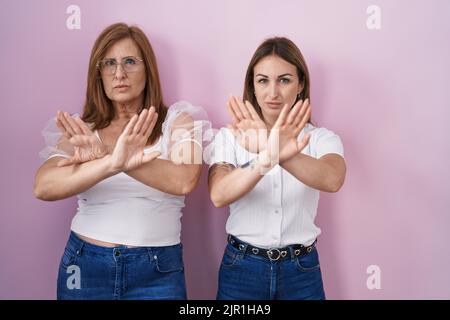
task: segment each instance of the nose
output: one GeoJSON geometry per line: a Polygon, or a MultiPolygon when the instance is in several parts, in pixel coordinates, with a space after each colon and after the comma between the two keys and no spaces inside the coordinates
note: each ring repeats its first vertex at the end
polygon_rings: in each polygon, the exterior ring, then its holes
{"type": "Polygon", "coordinates": [[[119,64],[117,64],[115,72],[114,77],[118,79],[121,79],[126,77],[126,73],[124,69],[123,70],[123,66],[120,62],[119,64]]]}
{"type": "Polygon", "coordinates": [[[272,83],[269,87],[269,92],[270,98],[273,98],[271,99],[278,97],[279,93],[279,88],[277,83],[272,83]]]}

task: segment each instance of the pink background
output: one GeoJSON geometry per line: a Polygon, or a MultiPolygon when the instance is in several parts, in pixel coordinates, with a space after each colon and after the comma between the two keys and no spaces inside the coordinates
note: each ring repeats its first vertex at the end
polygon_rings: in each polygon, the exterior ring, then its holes
{"type": "MultiPolygon", "coordinates": [[[[308,63],[312,80],[313,117],[318,124],[339,133],[344,142],[348,171],[345,186],[336,194],[322,194],[317,221],[323,232],[318,243],[326,292],[329,299],[450,299],[450,253],[448,248],[450,219],[449,169],[450,141],[447,124],[450,118],[449,92],[450,74],[450,2],[446,0],[422,1],[401,0],[291,1],[232,0],[150,1],[3,1],[0,8],[1,69],[1,92],[2,102],[0,124],[1,169],[0,234],[0,299],[55,299],[58,264],[69,233],[69,226],[75,210],[75,199],[53,202],[43,202],[33,198],[32,190],[34,175],[40,163],[37,152],[44,146],[40,132],[58,108],[80,113],[85,93],[87,65],[93,42],[104,27],[119,21],[140,25],[149,37],[157,55],[166,103],[171,104],[182,99],[205,107],[216,129],[229,121],[224,102],[230,93],[241,95],[246,67],[257,45],[268,36],[281,35],[289,37],[300,47],[308,63]],[[367,7],[372,4],[381,6],[382,30],[370,30],[366,27],[367,7]],[[66,29],[66,7],[76,3],[81,9],[81,30],[66,29]],[[381,268],[381,290],[368,290],[366,268],[375,264],[381,268]]],[[[205,166],[199,186],[187,199],[182,222],[187,285],[190,299],[214,299],[216,290],[218,270],[225,243],[224,227],[228,209],[214,209],[207,192],[205,166]]]]}

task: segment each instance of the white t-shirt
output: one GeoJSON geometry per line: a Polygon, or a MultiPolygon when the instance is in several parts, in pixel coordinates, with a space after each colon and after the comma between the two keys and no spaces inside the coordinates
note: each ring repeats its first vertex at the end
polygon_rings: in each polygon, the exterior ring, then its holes
{"type": "MultiPolygon", "coordinates": [[[[71,230],[77,233],[97,240],[135,246],[166,246],[180,243],[181,221],[182,214],[181,210],[184,206],[184,197],[165,193],[142,183],[124,173],[120,173],[101,181],[89,189],[77,195],[78,201],[78,207],[71,225],[71,230]]],[[[178,102],[169,108],[164,122],[162,126],[162,135],[154,145],[144,150],[146,154],[157,150],[162,153],[159,159],[167,159],[170,152],[169,138],[173,123],[180,113],[188,113],[194,120],[194,127],[193,131],[204,130],[210,125],[205,111],[201,108],[185,102],[178,102]]],[[[69,155],[50,145],[41,152],[41,157],[51,158],[57,156],[69,157],[69,155]]],[[[203,137],[188,131],[189,138],[203,137]]],[[[48,126],[43,133],[45,137],[50,137],[48,126]]],[[[203,141],[197,141],[200,145],[203,141]]]]}
{"type": "MultiPolygon", "coordinates": [[[[240,239],[253,245],[264,248],[282,247],[292,244],[298,244],[311,245],[322,231],[314,224],[319,198],[319,191],[305,185],[287,171],[277,164],[264,176],[250,192],[230,205],[230,214],[226,224],[226,232],[235,236],[240,239]]],[[[222,162],[230,163],[236,167],[244,164],[257,156],[240,146],[229,129],[223,127],[215,137],[213,142],[207,148],[206,152],[209,156],[208,162],[211,166],[215,163],[222,162]]],[[[302,139],[305,133],[311,132],[309,144],[300,152],[318,159],[326,154],[333,153],[344,156],[343,146],[340,138],[331,131],[324,128],[317,128],[308,123],[299,135],[298,140],[302,139]]]]}

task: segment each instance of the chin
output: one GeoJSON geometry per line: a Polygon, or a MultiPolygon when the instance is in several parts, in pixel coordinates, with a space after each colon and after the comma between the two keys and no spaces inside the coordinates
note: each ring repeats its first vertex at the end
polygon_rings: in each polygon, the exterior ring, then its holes
{"type": "Polygon", "coordinates": [[[127,94],[122,95],[120,94],[116,95],[115,95],[110,99],[113,101],[118,103],[122,103],[124,104],[132,101],[138,97],[134,97],[127,94]]]}
{"type": "Polygon", "coordinates": [[[281,112],[282,108],[276,109],[268,108],[264,108],[262,111],[267,114],[274,115],[279,115],[281,112]]]}

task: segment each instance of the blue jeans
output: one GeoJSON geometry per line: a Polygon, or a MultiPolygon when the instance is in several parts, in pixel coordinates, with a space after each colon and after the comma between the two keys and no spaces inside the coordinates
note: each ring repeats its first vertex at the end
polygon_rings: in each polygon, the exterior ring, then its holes
{"type": "Polygon", "coordinates": [[[92,299],[101,300],[124,299],[187,299],[181,244],[163,247],[151,247],[129,248],[125,246],[120,246],[113,248],[102,247],[87,243],[71,232],[70,236],[60,263],[57,284],[57,299],[92,299]]]}
{"type": "Polygon", "coordinates": [[[245,253],[227,243],[219,272],[219,284],[217,296],[217,300],[304,300],[308,299],[315,300],[325,300],[325,294],[322,279],[317,249],[313,250],[309,253],[295,257],[291,251],[286,259],[272,261],[267,258],[254,255],[249,252],[245,253]]]}

